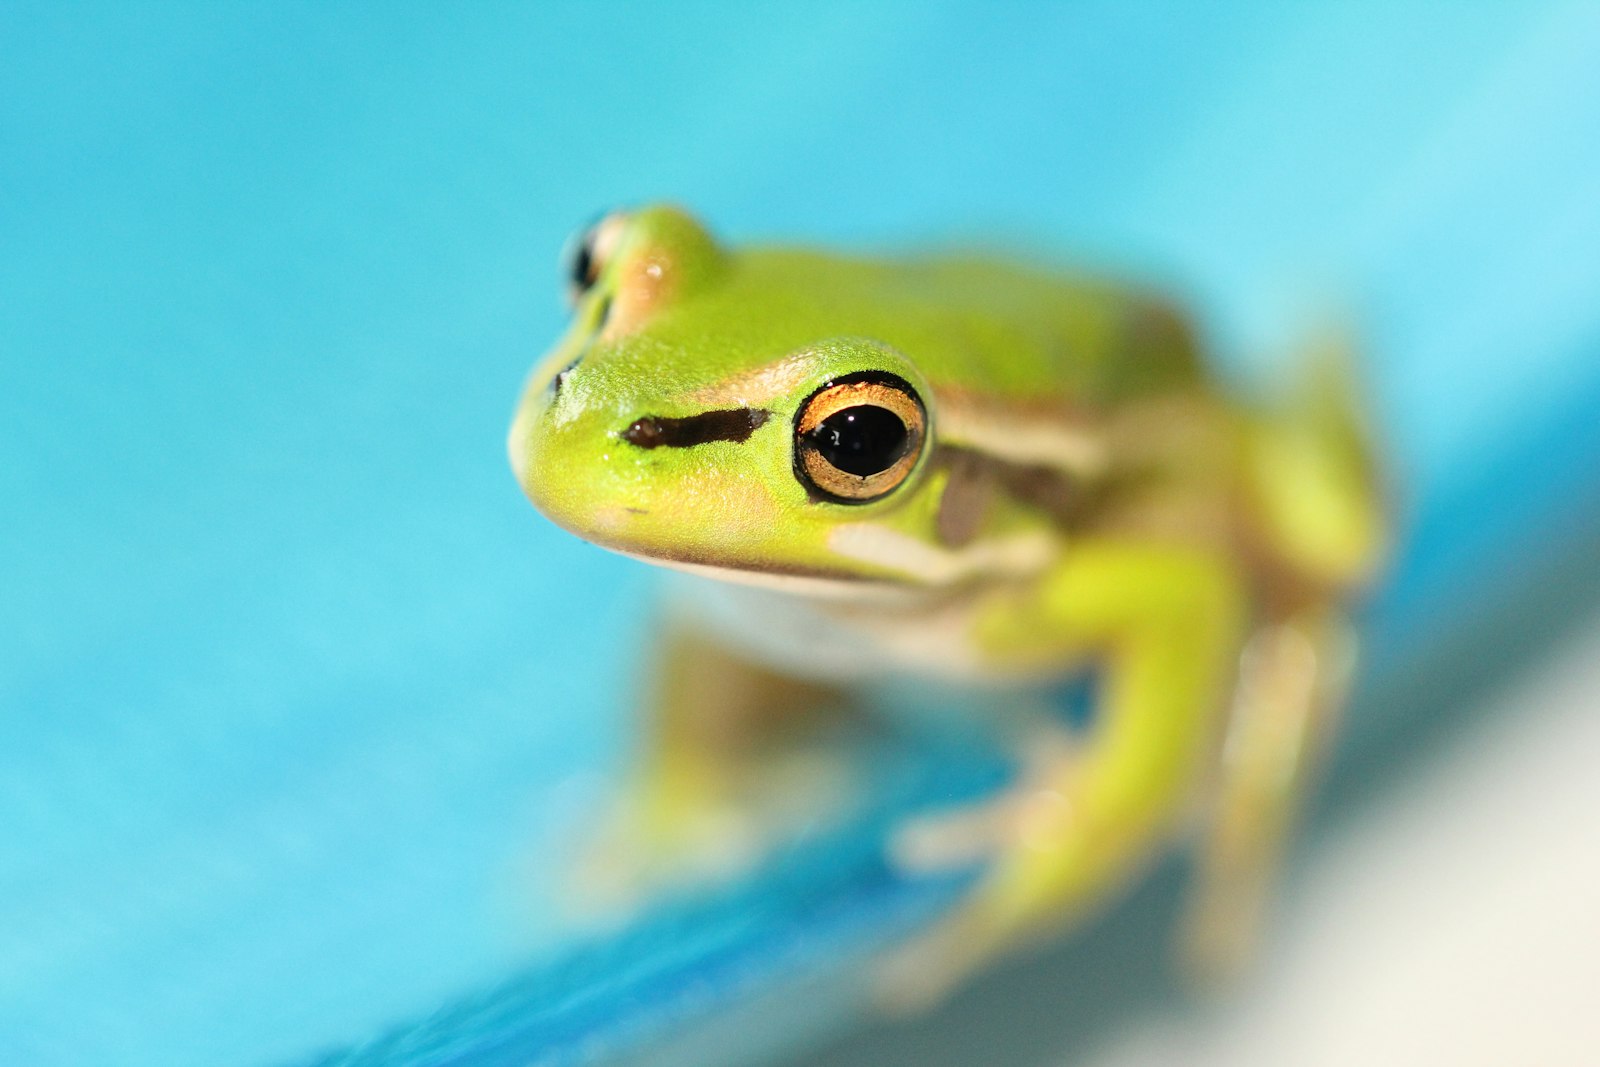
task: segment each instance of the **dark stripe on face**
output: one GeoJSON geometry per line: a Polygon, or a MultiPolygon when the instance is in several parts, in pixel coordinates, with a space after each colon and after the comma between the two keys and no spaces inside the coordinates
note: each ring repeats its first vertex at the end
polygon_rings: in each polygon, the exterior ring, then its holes
{"type": "Polygon", "coordinates": [[[986,519],[1000,480],[999,472],[978,453],[956,447],[945,447],[938,453],[949,473],[936,516],[936,534],[945,546],[953,548],[965,547],[976,537],[986,519]]]}
{"type": "Polygon", "coordinates": [[[647,416],[634,422],[621,433],[622,439],[645,450],[660,447],[685,448],[718,441],[742,443],[770,418],[769,410],[752,408],[735,408],[711,411],[681,418],[647,416]]]}
{"type": "Polygon", "coordinates": [[[1012,463],[957,445],[943,445],[935,455],[935,463],[947,468],[949,476],[936,518],[936,532],[945,546],[959,549],[978,535],[997,495],[1002,494],[1047,514],[1056,525],[1066,530],[1080,526],[1099,499],[1099,489],[1077,481],[1061,471],[1042,466],[1012,463]]]}

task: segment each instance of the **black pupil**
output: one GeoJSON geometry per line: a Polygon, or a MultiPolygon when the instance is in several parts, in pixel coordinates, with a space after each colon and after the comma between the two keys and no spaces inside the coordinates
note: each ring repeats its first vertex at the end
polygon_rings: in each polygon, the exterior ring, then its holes
{"type": "Polygon", "coordinates": [[[907,427],[898,416],[885,408],[869,405],[862,405],[839,410],[824,420],[809,434],[812,444],[831,465],[844,472],[861,477],[873,475],[889,469],[905,455],[909,437],[907,427]]]}
{"type": "Polygon", "coordinates": [[[580,292],[588,289],[592,283],[594,266],[592,249],[593,235],[592,231],[583,235],[572,255],[570,266],[570,281],[580,292]]]}

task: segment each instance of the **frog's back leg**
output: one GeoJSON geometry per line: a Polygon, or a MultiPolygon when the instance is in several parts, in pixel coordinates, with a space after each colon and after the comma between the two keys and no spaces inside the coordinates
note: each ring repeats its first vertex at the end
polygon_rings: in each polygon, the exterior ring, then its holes
{"type": "Polygon", "coordinates": [[[1210,982],[1227,979],[1242,969],[1254,955],[1269,897],[1302,798],[1343,704],[1355,652],[1354,636],[1342,612],[1328,605],[1257,627],[1244,650],[1223,744],[1217,787],[1197,862],[1197,876],[1186,916],[1181,951],[1186,969],[1197,979],[1210,982]]]}
{"type": "Polygon", "coordinates": [[[1366,584],[1382,558],[1388,539],[1385,497],[1370,437],[1358,398],[1349,346],[1343,338],[1329,334],[1309,349],[1293,384],[1279,400],[1249,418],[1245,430],[1243,485],[1251,532],[1274,578],[1301,590],[1312,589],[1334,594],[1366,584]]]}
{"type": "Polygon", "coordinates": [[[1279,406],[1255,417],[1246,428],[1244,471],[1248,533],[1262,563],[1263,615],[1242,656],[1208,829],[1198,857],[1198,878],[1185,936],[1186,961],[1199,977],[1222,978],[1248,960],[1259,932],[1263,908],[1300,801],[1341,708],[1355,656],[1355,638],[1344,609],[1349,596],[1372,577],[1387,544],[1386,518],[1377,466],[1360,414],[1345,346],[1326,340],[1303,365],[1298,385],[1279,406]]]}

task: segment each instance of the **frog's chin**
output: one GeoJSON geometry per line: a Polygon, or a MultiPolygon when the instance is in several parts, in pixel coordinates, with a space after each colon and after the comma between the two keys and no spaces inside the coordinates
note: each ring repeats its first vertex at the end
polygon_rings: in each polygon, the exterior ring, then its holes
{"type": "Polygon", "coordinates": [[[658,566],[734,584],[756,587],[817,599],[841,601],[901,601],[927,595],[928,589],[914,582],[858,572],[843,565],[837,568],[738,558],[671,546],[659,546],[653,539],[640,535],[634,524],[632,509],[620,506],[569,511],[564,505],[570,501],[544,496],[537,486],[524,482],[525,490],[537,509],[553,523],[580,538],[608,551],[658,566]]]}

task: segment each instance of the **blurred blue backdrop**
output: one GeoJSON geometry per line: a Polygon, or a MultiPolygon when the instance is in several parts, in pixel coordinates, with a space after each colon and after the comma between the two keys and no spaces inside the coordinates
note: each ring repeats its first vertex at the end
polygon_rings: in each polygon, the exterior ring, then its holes
{"type": "MultiPolygon", "coordinates": [[[[0,5],[0,994],[0,1063],[26,1065],[261,1064],[358,1038],[513,968],[542,937],[535,875],[544,846],[618,758],[631,683],[627,664],[652,576],[542,523],[516,492],[501,450],[519,379],[562,321],[555,253],[571,230],[607,206],[665,197],[691,205],[724,234],[877,248],[979,238],[1139,269],[1192,295],[1223,355],[1242,370],[1264,366],[1329,311],[1352,314],[1372,338],[1372,375],[1409,507],[1483,472],[1521,432],[1596,384],[1600,286],[1600,13],[1587,4],[1379,4],[913,4],[450,7],[0,5]]],[[[1552,470],[1595,461],[1583,452],[1548,456],[1552,470]]]]}

